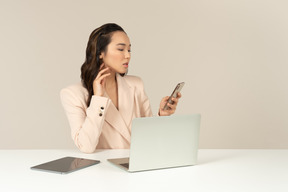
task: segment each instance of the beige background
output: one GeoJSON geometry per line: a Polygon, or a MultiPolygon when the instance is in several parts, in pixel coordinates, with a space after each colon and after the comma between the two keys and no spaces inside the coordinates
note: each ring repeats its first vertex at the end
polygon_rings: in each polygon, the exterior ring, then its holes
{"type": "Polygon", "coordinates": [[[80,80],[80,68],[83,63],[88,36],[97,27],[108,22],[116,22],[126,30],[132,43],[132,59],[128,74],[138,75],[144,80],[146,91],[150,99],[154,113],[156,114],[161,97],[170,94],[175,85],[180,81],[187,82],[182,92],[183,96],[177,114],[202,113],[200,148],[288,148],[288,74],[288,24],[287,1],[283,0],[227,0],[171,1],[164,0],[152,1],[98,1],[94,0],[88,1],[53,0],[48,1],[28,0],[0,0],[0,22],[1,26],[0,45],[0,86],[1,90],[0,109],[0,149],[45,148],[75,148],[70,137],[68,123],[60,102],[59,93],[61,88],[80,80]]]}

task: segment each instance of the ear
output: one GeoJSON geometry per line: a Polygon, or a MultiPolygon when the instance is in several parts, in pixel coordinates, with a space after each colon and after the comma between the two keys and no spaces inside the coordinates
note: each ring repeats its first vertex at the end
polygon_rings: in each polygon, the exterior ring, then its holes
{"type": "Polygon", "coordinates": [[[103,59],[104,56],[104,52],[102,52],[99,57],[101,59],[103,59]]]}

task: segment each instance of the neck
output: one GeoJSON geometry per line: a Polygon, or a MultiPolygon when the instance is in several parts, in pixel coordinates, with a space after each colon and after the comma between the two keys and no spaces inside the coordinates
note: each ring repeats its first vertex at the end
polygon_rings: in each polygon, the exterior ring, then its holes
{"type": "Polygon", "coordinates": [[[115,72],[111,72],[111,76],[110,74],[107,78],[106,76],[106,82],[105,85],[106,83],[106,88],[113,87],[115,86],[117,82],[116,81],[116,73],[115,72]]]}

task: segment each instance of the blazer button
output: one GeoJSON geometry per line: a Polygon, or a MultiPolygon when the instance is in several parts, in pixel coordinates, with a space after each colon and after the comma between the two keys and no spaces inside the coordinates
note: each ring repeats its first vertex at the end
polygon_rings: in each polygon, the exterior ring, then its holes
{"type": "Polygon", "coordinates": [[[102,113],[99,113],[99,116],[102,116],[102,113]]]}
{"type": "Polygon", "coordinates": [[[99,109],[104,110],[104,107],[103,106],[99,109]]]}

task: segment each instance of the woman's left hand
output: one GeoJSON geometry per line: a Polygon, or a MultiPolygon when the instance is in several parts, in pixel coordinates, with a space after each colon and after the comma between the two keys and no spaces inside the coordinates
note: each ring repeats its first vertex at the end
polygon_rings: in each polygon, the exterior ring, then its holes
{"type": "Polygon", "coordinates": [[[159,116],[167,116],[171,115],[175,113],[178,102],[181,97],[181,93],[178,93],[177,96],[177,98],[172,98],[173,104],[167,103],[169,104],[167,104],[169,108],[167,110],[163,110],[163,109],[167,102],[169,98],[169,96],[164,97],[161,101],[160,106],[159,113],[158,111],[159,116]]]}

